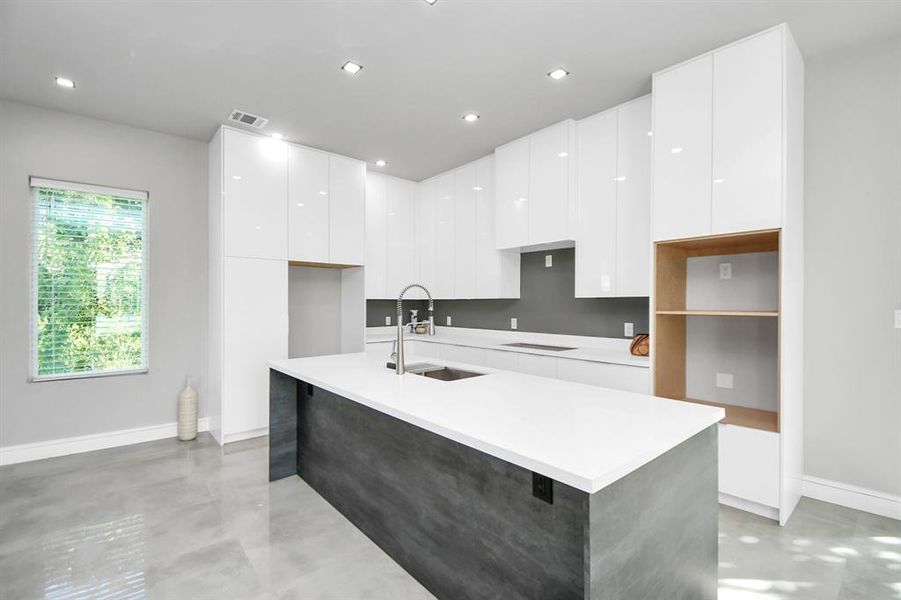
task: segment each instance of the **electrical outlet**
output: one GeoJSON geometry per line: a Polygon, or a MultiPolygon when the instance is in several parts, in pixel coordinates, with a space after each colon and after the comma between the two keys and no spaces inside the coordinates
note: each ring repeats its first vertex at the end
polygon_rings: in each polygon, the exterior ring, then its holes
{"type": "Polygon", "coordinates": [[[548,268],[552,267],[552,254],[547,254],[545,257],[545,267],[548,268]]]}
{"type": "Polygon", "coordinates": [[[630,337],[630,338],[634,336],[634,324],[629,322],[625,322],[627,323],[624,323],[624,336],[626,337],[630,337]]]}
{"type": "Polygon", "coordinates": [[[385,324],[386,326],[390,326],[391,324],[391,316],[389,315],[385,317],[385,324]]]}
{"type": "Polygon", "coordinates": [[[553,480],[546,476],[533,472],[533,496],[550,504],[553,504],[553,480]]]}
{"type": "Polygon", "coordinates": [[[517,319],[518,318],[512,317],[510,321],[510,326],[512,330],[516,330],[518,326],[517,319]]]}
{"type": "Polygon", "coordinates": [[[719,266],[720,279],[727,280],[732,278],[732,263],[720,263],[719,266]]]}
{"type": "Polygon", "coordinates": [[[894,327],[897,329],[901,329],[901,309],[899,309],[894,311],[894,327]]]}
{"type": "Polygon", "coordinates": [[[452,324],[452,318],[449,314],[446,318],[446,324],[447,326],[451,326],[452,324]]]}
{"type": "Polygon", "coordinates": [[[716,387],[726,389],[733,389],[734,379],[732,374],[728,373],[716,373],[716,387]]]}

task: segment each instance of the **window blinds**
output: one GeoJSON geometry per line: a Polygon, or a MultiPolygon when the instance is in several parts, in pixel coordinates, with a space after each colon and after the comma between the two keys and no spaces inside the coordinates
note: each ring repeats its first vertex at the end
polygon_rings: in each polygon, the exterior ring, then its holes
{"type": "Polygon", "coordinates": [[[33,262],[32,282],[33,292],[32,321],[34,338],[32,377],[37,380],[142,372],[147,370],[147,260],[146,217],[147,194],[142,192],[31,178],[34,201],[33,262]]]}

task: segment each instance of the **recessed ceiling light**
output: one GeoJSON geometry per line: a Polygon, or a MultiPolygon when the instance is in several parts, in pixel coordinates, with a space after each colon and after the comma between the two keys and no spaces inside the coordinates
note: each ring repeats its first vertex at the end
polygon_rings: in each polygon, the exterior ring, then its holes
{"type": "Polygon", "coordinates": [[[625,176],[618,176],[614,178],[614,181],[619,182],[626,181],[627,177],[625,176]]]}
{"type": "Polygon", "coordinates": [[[237,180],[241,180],[242,178],[242,176],[240,175],[234,175],[233,174],[232,179],[237,180]]]}
{"type": "Polygon", "coordinates": [[[299,207],[303,207],[305,206],[304,203],[297,203],[298,208],[299,207]]]}
{"type": "Polygon", "coordinates": [[[76,87],[76,85],[74,81],[70,79],[62,77],[57,76],[55,79],[56,84],[60,87],[72,89],[76,87]]]}
{"type": "Polygon", "coordinates": [[[424,0],[427,4],[432,5],[436,4],[437,0],[424,0]]]}
{"type": "Polygon", "coordinates": [[[363,66],[351,61],[346,61],[341,67],[341,69],[351,74],[356,74],[362,70],[363,66]]]}
{"type": "Polygon", "coordinates": [[[483,187],[481,186],[474,186],[473,189],[475,191],[482,191],[483,189],[483,187]]]}
{"type": "Polygon", "coordinates": [[[481,116],[475,113],[468,113],[462,117],[465,121],[469,122],[473,122],[477,121],[480,117],[481,116]]]}
{"type": "Polygon", "coordinates": [[[271,137],[277,140],[281,140],[285,138],[284,134],[280,133],[273,133],[272,132],[271,137]]]}
{"type": "Polygon", "coordinates": [[[557,68],[546,74],[553,79],[558,80],[562,79],[570,74],[569,72],[562,68],[557,68]]]}
{"type": "Polygon", "coordinates": [[[726,180],[723,178],[717,178],[712,181],[716,184],[718,184],[722,183],[726,180]]]}
{"type": "Polygon", "coordinates": [[[518,198],[518,202],[525,203],[523,202],[527,202],[527,199],[523,197],[519,197],[521,198],[518,198]]]}
{"type": "Polygon", "coordinates": [[[675,147],[670,150],[672,152],[670,153],[677,154],[683,152],[683,148],[681,147],[675,147]]]}
{"type": "Polygon", "coordinates": [[[319,195],[325,196],[327,195],[327,191],[323,190],[320,190],[319,193],[319,195]]]}
{"type": "Polygon", "coordinates": [[[558,157],[563,158],[564,158],[568,156],[568,152],[564,151],[558,153],[558,157]]]}
{"type": "Polygon", "coordinates": [[[649,136],[653,136],[653,131],[648,131],[647,134],[649,136]]]}
{"type": "Polygon", "coordinates": [[[374,162],[377,167],[385,167],[387,164],[388,163],[384,160],[380,159],[374,162]]]}

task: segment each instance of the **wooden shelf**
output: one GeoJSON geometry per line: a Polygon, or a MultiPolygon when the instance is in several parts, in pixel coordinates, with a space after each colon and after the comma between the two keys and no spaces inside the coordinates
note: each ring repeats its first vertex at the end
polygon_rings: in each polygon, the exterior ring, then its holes
{"type": "Polygon", "coordinates": [[[710,316],[743,317],[779,317],[779,311],[744,311],[722,310],[657,310],[656,315],[673,315],[696,316],[710,316]]]}
{"type": "Polygon", "coordinates": [[[769,411],[738,406],[690,398],[678,398],[678,400],[699,404],[723,408],[726,412],[726,416],[722,421],[722,423],[735,425],[775,432],[779,431],[778,413],[773,411],[769,411]]]}

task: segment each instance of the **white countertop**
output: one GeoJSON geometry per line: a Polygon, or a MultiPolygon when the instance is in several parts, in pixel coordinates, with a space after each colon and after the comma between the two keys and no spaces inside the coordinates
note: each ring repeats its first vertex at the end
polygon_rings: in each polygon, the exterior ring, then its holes
{"type": "Polygon", "coordinates": [[[409,373],[401,377],[385,367],[385,359],[362,353],[272,361],[271,368],[432,432],[589,493],[597,492],[725,417],[723,409],[525,374],[408,356],[405,363],[426,362],[467,368],[487,375],[449,382],[432,379],[409,373]]]}
{"type": "MultiPolygon", "coordinates": [[[[435,336],[405,333],[405,341],[417,341],[487,349],[500,351],[524,353],[595,362],[600,362],[650,368],[649,357],[632,356],[628,351],[630,339],[591,338],[586,336],[567,336],[548,334],[530,334],[526,332],[505,332],[494,330],[478,330],[438,326],[435,336]],[[508,342],[529,342],[541,344],[576,347],[572,350],[558,351],[505,346],[508,342]]],[[[367,329],[366,343],[377,343],[393,341],[396,335],[393,327],[367,329]]]]}

